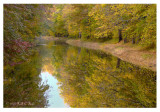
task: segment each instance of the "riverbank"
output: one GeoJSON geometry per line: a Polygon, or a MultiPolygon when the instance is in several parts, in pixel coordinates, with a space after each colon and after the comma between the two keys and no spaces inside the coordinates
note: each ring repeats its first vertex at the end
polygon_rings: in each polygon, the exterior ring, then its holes
{"type": "Polygon", "coordinates": [[[57,41],[58,40],[64,41],[69,44],[74,46],[83,47],[96,50],[102,50],[104,52],[109,53],[119,58],[124,61],[126,61],[139,66],[149,69],[153,71],[156,71],[156,53],[155,51],[151,51],[143,50],[139,48],[133,47],[131,45],[127,44],[119,43],[115,44],[101,43],[96,42],[92,42],[80,41],[82,40],[78,39],[79,40],[71,39],[55,38],[53,40],[57,41]]]}

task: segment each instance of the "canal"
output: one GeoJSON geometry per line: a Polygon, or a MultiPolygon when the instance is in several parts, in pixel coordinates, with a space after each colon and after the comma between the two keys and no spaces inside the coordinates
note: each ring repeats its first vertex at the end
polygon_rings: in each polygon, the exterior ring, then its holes
{"type": "Polygon", "coordinates": [[[84,48],[75,47],[62,42],[58,42],[52,41],[51,43],[45,44],[40,45],[35,48],[32,55],[28,56],[27,61],[24,62],[8,69],[4,69],[4,107],[28,107],[63,108],[68,108],[72,107],[81,108],[93,108],[100,107],[105,108],[112,107],[131,107],[135,108],[140,107],[156,107],[156,72],[143,68],[137,66],[127,62],[123,61],[118,58],[100,51],[92,50],[84,48]]]}

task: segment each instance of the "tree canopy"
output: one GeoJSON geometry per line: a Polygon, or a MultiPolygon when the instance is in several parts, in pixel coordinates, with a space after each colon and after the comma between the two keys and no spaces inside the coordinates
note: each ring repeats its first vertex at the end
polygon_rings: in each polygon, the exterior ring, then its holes
{"type": "Polygon", "coordinates": [[[53,29],[54,35],[54,36],[59,37],[66,37],[66,36],[74,38],[81,38],[84,40],[88,39],[92,40],[97,39],[109,40],[112,39],[116,41],[119,37],[118,30],[122,32],[122,37],[125,42],[131,42],[131,40],[133,44],[140,44],[145,47],[155,47],[156,45],[156,5],[154,4],[67,4],[63,5],[54,5],[55,9],[55,12],[53,12],[53,20],[52,18],[53,23],[54,31],[53,29]]]}

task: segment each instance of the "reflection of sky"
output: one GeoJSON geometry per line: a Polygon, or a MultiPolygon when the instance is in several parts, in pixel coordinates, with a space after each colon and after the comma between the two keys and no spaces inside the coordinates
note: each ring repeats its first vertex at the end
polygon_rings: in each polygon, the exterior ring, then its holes
{"type": "Polygon", "coordinates": [[[59,94],[57,82],[58,82],[57,79],[47,72],[41,72],[40,76],[42,80],[41,83],[41,84],[48,85],[49,87],[49,89],[45,92],[45,96],[47,96],[48,103],[48,107],[51,108],[63,108],[68,107],[68,105],[64,103],[63,99],[61,98],[59,94]]]}

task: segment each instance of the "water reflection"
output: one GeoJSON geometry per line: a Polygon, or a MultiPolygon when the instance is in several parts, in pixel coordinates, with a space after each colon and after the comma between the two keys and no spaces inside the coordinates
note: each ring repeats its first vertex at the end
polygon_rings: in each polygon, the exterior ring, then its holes
{"type": "Polygon", "coordinates": [[[45,95],[46,97],[46,101],[47,99],[48,103],[46,107],[53,108],[61,108],[68,107],[66,103],[65,105],[64,102],[62,98],[60,97],[58,89],[58,84],[57,86],[58,81],[53,76],[47,72],[41,72],[40,76],[41,80],[42,78],[41,85],[48,85],[49,87],[49,89],[45,91],[44,97],[45,95]]]}
{"type": "Polygon", "coordinates": [[[4,68],[4,107],[45,107],[47,104],[46,98],[44,95],[45,92],[48,88],[48,86],[38,86],[39,82],[41,82],[41,77],[40,79],[39,75],[41,71],[41,57],[38,52],[36,52],[30,57],[28,57],[28,61],[27,61],[22,64],[14,66],[13,66],[6,68],[8,69],[4,68]]]}
{"type": "Polygon", "coordinates": [[[116,57],[106,54],[100,51],[89,50],[84,48],[79,48],[71,46],[61,43],[56,43],[52,42],[45,46],[38,46],[39,52],[35,55],[30,58],[30,62],[27,62],[10,69],[4,70],[4,76],[6,80],[4,86],[4,107],[69,107],[79,107],[77,108],[85,107],[83,108],[90,107],[156,107],[156,73],[146,69],[138,67],[129,63],[125,62],[121,60],[116,57]],[[33,103],[33,105],[25,105],[21,106],[17,105],[12,105],[9,103],[16,102],[23,102],[26,101],[33,103]],[[11,81],[8,80],[11,79],[11,81]]]}
{"type": "Polygon", "coordinates": [[[65,101],[72,107],[156,107],[156,73],[146,69],[144,69],[123,61],[117,58],[99,51],[90,50],[83,48],[79,48],[71,46],[66,47],[60,46],[62,47],[58,46],[54,48],[53,54],[53,65],[55,65],[57,72],[56,76],[60,84],[61,94],[65,101]]]}

